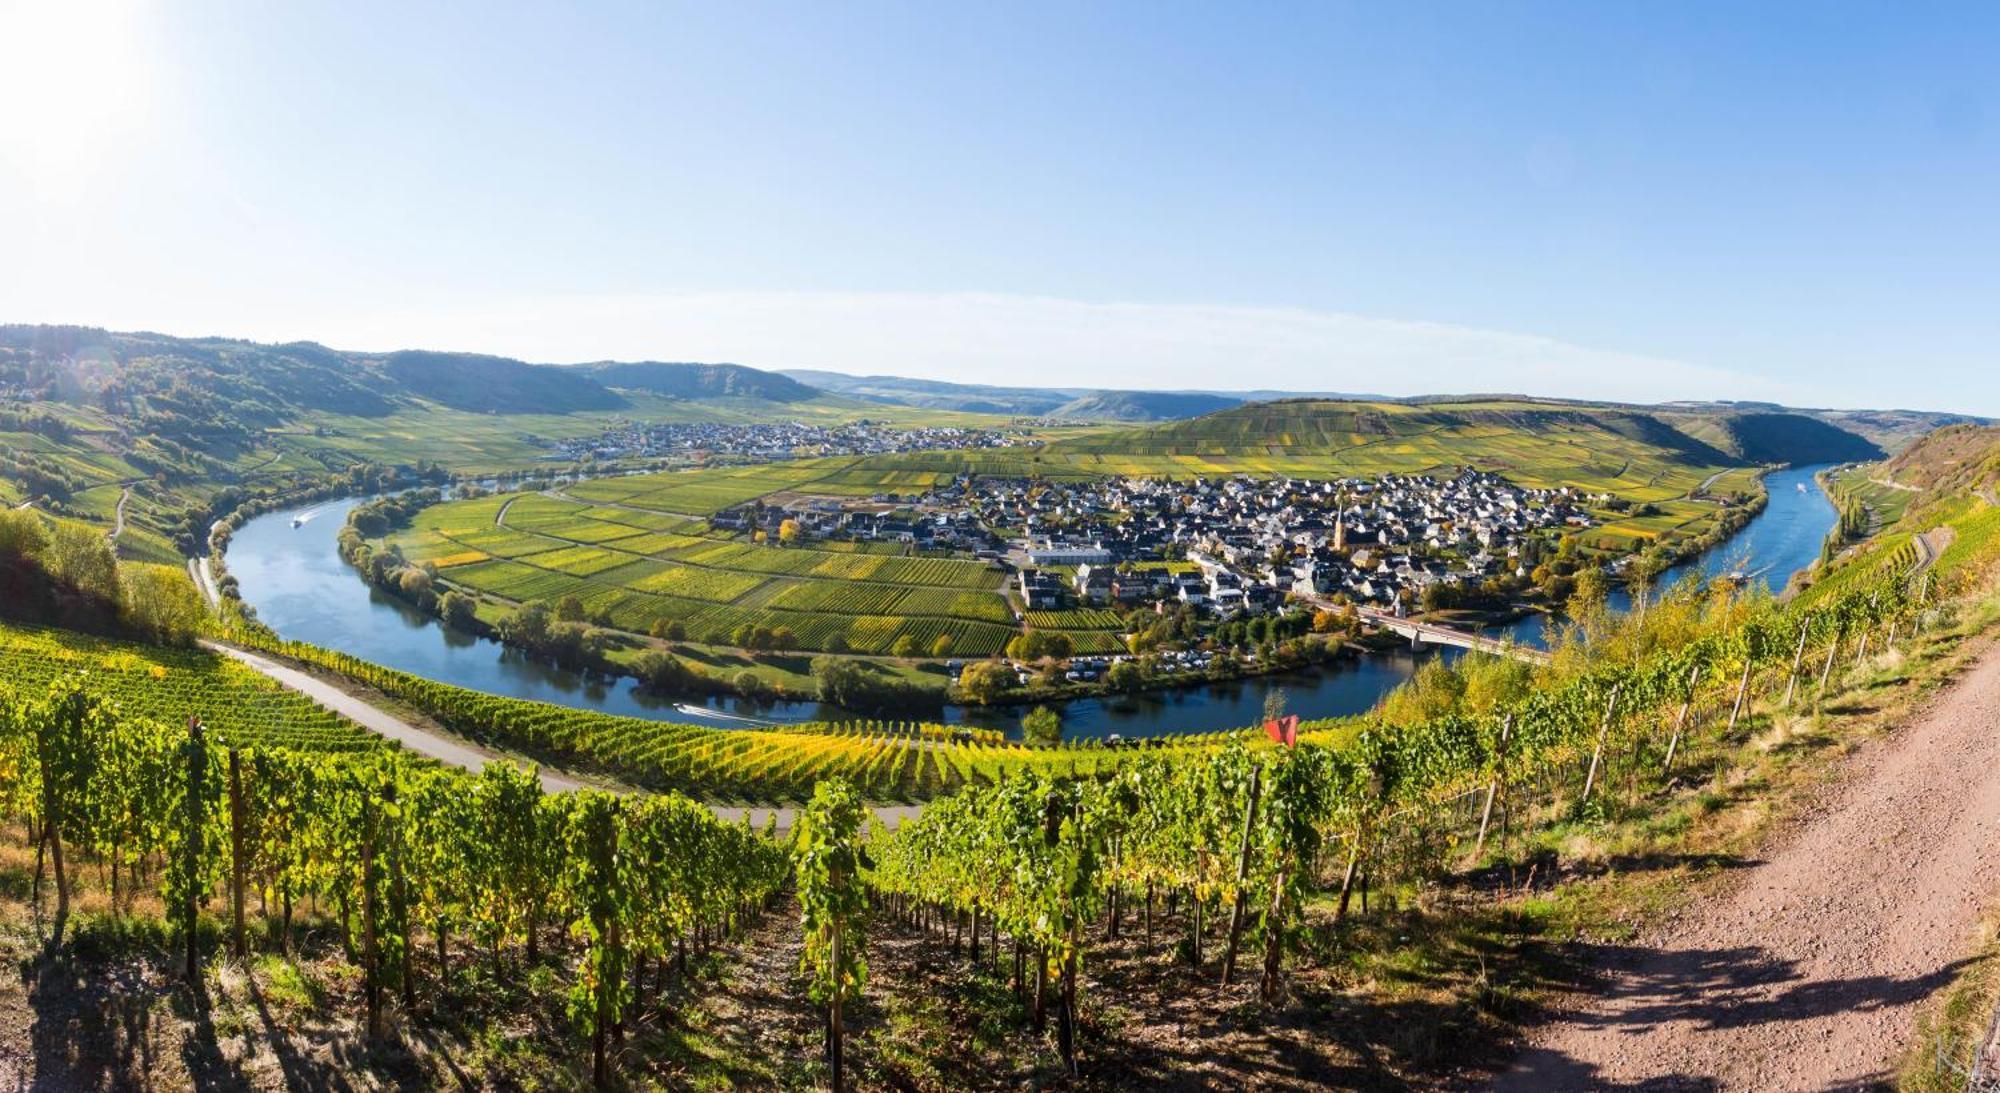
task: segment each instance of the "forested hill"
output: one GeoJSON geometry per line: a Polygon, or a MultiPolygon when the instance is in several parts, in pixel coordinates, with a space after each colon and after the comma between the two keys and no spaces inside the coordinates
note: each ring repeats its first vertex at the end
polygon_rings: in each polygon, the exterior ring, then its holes
{"type": "Polygon", "coordinates": [[[498,356],[414,350],[374,353],[335,350],[313,343],[266,344],[227,338],[187,338],[76,327],[0,325],[0,397],[93,406],[122,415],[143,429],[148,421],[172,422],[172,435],[193,436],[280,425],[311,412],[377,417],[425,400],[463,411],[506,414],[617,410],[627,404],[626,390],[684,399],[736,398],[793,401],[816,397],[818,392],[785,376],[737,365],[648,362],[603,362],[574,366],[535,364],[498,356]]]}

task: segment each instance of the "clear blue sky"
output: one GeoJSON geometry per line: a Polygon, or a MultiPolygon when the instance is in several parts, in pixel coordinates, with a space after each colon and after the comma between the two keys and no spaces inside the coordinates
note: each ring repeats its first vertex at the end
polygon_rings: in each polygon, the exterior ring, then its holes
{"type": "Polygon", "coordinates": [[[2000,414],[2000,146],[2000,8],[1896,5],[770,4],[0,3],[0,320],[74,322],[372,347],[469,348],[558,362],[621,355],[1083,386],[1510,391],[1619,397],[1768,397],[1824,405],[1904,405],[2000,414]]]}

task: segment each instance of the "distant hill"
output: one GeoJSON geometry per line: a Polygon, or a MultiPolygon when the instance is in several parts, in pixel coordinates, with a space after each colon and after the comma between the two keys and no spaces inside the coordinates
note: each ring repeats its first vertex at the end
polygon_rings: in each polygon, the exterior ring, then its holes
{"type": "Polygon", "coordinates": [[[399,351],[384,357],[381,369],[408,392],[456,409],[478,412],[511,413],[527,412],[560,413],[617,409],[626,402],[581,370],[544,365],[533,365],[511,359],[484,355],[419,351],[399,351]]]}
{"type": "Polygon", "coordinates": [[[829,371],[791,369],[781,374],[814,387],[854,398],[934,409],[1110,422],[1147,422],[1186,419],[1247,402],[1298,394],[1289,392],[1155,391],[1078,388],[1013,387],[958,383],[896,376],[855,376],[829,371]]]}
{"type": "Polygon", "coordinates": [[[865,400],[942,410],[1041,417],[1092,391],[1084,388],[1021,388],[957,383],[893,376],[854,376],[841,373],[815,370],[787,369],[778,374],[825,391],[865,400]]]}
{"type": "Polygon", "coordinates": [[[1047,416],[1058,418],[1103,421],[1147,422],[1191,418],[1240,405],[1243,400],[1230,396],[1206,393],[1125,391],[1107,390],[1081,396],[1050,411],[1047,416]]]}
{"type": "Polygon", "coordinates": [[[818,396],[821,392],[786,375],[729,363],[603,362],[573,366],[606,387],[628,390],[638,390],[682,399],[749,398],[781,402],[803,401],[818,396]]]}
{"type": "Polygon", "coordinates": [[[337,350],[313,343],[266,344],[225,338],[195,338],[62,326],[0,325],[0,396],[95,406],[133,422],[136,430],[215,442],[288,423],[312,411],[374,418],[427,401],[464,411],[501,414],[556,413],[617,410],[629,405],[621,390],[692,400],[725,398],[793,402],[820,397],[816,390],[784,376],[739,365],[650,362],[599,362],[574,366],[538,364],[493,355],[417,350],[371,353],[337,350]]]}
{"type": "Polygon", "coordinates": [[[1757,411],[1727,412],[1662,415],[1684,432],[1746,462],[1807,464],[1873,460],[1883,457],[1883,448],[1858,433],[1802,413],[1757,411]]]}
{"type": "Polygon", "coordinates": [[[1986,425],[1995,423],[1994,419],[1952,412],[1899,409],[1838,409],[1785,406],[1773,403],[1752,401],[1691,401],[1666,404],[1651,408],[1666,413],[1690,412],[1705,415],[1723,415],[1768,413],[1804,416],[1858,435],[1892,455],[1919,438],[1941,427],[1960,424],[1986,425]]]}

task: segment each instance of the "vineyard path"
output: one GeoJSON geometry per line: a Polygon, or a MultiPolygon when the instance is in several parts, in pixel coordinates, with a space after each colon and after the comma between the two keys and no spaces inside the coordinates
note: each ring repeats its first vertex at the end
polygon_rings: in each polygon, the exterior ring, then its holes
{"type": "MultiPolygon", "coordinates": [[[[233,659],[367,729],[418,754],[448,765],[476,772],[492,760],[507,758],[504,754],[483,749],[410,722],[310,674],[249,651],[215,641],[203,641],[204,646],[233,659]]],[[[735,822],[747,816],[758,826],[775,813],[779,830],[790,830],[798,810],[791,806],[751,806],[708,804],[708,808],[724,821],[735,822]]],[[[590,788],[588,783],[545,765],[539,767],[540,781],[545,792],[558,793],[590,788]]],[[[885,826],[893,828],[920,812],[920,805],[877,805],[872,809],[885,826]]]]}
{"type": "Polygon", "coordinates": [[[2000,732],[2000,645],[1995,645],[1889,734],[1862,744],[1759,856],[1632,941],[1597,945],[1595,983],[1558,1004],[1496,1088],[1504,1090],[1592,1089],[1813,1090],[1870,1088],[1893,1080],[1893,1067],[1915,1033],[1917,1015],[1974,956],[1979,922],[2000,884],[2000,732]]]}

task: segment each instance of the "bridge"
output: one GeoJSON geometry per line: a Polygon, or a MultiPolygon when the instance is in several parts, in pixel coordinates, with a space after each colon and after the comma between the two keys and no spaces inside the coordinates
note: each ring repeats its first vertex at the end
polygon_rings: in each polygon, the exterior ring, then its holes
{"type": "MultiPolygon", "coordinates": [[[[1504,656],[1536,665],[1546,664],[1550,658],[1546,652],[1481,634],[1438,624],[1402,617],[1371,608],[1356,607],[1357,614],[1364,624],[1409,638],[1414,651],[1426,644],[1451,646],[1499,656],[1504,656]]],[[[1329,601],[1319,601],[1315,598],[1317,605],[1330,610],[1340,610],[1329,601]]]]}

